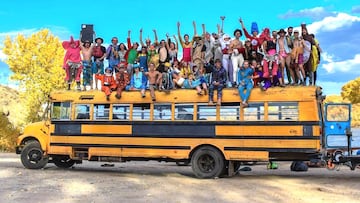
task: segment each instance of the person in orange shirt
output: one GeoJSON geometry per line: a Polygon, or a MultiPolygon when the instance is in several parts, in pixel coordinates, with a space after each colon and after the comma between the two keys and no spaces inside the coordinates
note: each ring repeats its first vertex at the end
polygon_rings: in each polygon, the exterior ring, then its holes
{"type": "Polygon", "coordinates": [[[116,76],[117,92],[115,96],[118,100],[119,99],[121,98],[121,94],[122,92],[129,83],[130,81],[129,77],[130,78],[129,74],[125,71],[125,63],[121,63],[117,66],[119,66],[118,71],[116,74],[116,76]]]}
{"type": "Polygon", "coordinates": [[[100,80],[102,85],[101,90],[105,93],[107,101],[111,100],[110,99],[111,92],[117,88],[117,85],[113,76],[112,73],[111,69],[108,67],[107,69],[106,67],[105,73],[104,75],[96,74],[95,77],[96,79],[100,80]]]}

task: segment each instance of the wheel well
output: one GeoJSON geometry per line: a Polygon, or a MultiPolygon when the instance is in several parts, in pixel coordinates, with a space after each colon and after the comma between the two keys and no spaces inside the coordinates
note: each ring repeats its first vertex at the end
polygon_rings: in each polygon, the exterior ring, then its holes
{"type": "Polygon", "coordinates": [[[200,145],[196,147],[191,151],[189,155],[189,157],[190,161],[192,157],[196,150],[197,151],[199,148],[204,147],[211,147],[215,149],[221,154],[225,161],[225,157],[222,151],[217,147],[213,145],[209,144],[203,144],[201,145],[200,145]]]}
{"type": "Polygon", "coordinates": [[[32,141],[36,141],[40,143],[38,139],[34,137],[27,137],[23,139],[21,143],[23,145],[25,145],[27,142],[32,141]]]}

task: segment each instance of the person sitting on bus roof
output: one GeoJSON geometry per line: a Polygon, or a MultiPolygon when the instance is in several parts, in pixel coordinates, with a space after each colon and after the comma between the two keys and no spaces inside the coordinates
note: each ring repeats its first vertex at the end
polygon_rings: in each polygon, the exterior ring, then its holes
{"type": "Polygon", "coordinates": [[[149,72],[146,72],[145,74],[147,77],[149,81],[149,84],[150,94],[152,98],[152,101],[156,101],[155,92],[155,88],[160,86],[162,82],[162,76],[160,72],[156,70],[155,69],[155,65],[154,63],[150,63],[149,66],[149,72]]]}
{"type": "Polygon", "coordinates": [[[237,79],[238,79],[237,83],[238,85],[238,91],[244,108],[248,106],[248,102],[247,104],[250,95],[251,89],[252,91],[253,85],[252,76],[254,72],[254,69],[250,67],[249,68],[249,63],[246,59],[243,64],[243,66],[241,66],[238,72],[237,79]],[[244,92],[245,90],[245,94],[244,92]]]}
{"type": "Polygon", "coordinates": [[[171,72],[170,68],[171,64],[169,62],[165,62],[163,65],[162,79],[162,83],[160,89],[158,90],[163,90],[167,92],[168,92],[173,88],[171,72]]]}
{"type": "MultiPolygon", "coordinates": [[[[194,75],[189,75],[189,77],[188,78],[184,80],[183,84],[183,88],[188,89],[195,89],[197,90],[197,94],[199,95],[203,95],[201,87],[202,83],[200,79],[195,79],[194,75]]],[[[206,82],[205,85],[206,87],[206,82]]]]}
{"type": "Polygon", "coordinates": [[[125,88],[128,90],[140,90],[142,98],[146,97],[145,96],[145,92],[147,84],[147,77],[146,77],[144,72],[140,71],[140,67],[136,65],[134,67],[133,65],[134,71],[134,72],[132,76],[131,75],[130,84],[125,88]]]}
{"type": "Polygon", "coordinates": [[[105,74],[103,75],[97,74],[96,73],[95,78],[101,81],[102,83],[102,85],[101,90],[105,93],[107,101],[111,100],[110,99],[110,95],[113,89],[114,90],[115,90],[117,86],[113,76],[112,73],[111,68],[107,67],[105,70],[105,74]]]}
{"type": "Polygon", "coordinates": [[[125,65],[127,65],[123,62],[121,62],[118,66],[118,73],[117,71],[116,76],[117,92],[115,96],[118,100],[119,99],[121,98],[121,94],[122,92],[129,83],[130,81],[129,77],[130,78],[129,74],[125,71],[125,65]]]}
{"type": "Polygon", "coordinates": [[[213,105],[213,98],[214,90],[216,87],[217,91],[217,105],[221,105],[222,95],[222,90],[224,86],[226,83],[226,71],[222,65],[222,63],[220,59],[216,59],[215,62],[215,66],[213,66],[212,73],[212,77],[209,89],[209,105],[213,105]]]}

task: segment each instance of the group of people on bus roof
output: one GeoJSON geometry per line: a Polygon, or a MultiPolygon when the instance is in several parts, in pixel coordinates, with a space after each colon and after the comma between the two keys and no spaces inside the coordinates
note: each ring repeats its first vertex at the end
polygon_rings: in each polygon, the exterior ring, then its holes
{"type": "MultiPolygon", "coordinates": [[[[202,36],[197,34],[195,21],[193,22],[194,34],[191,41],[189,34],[181,35],[179,21],[177,25],[178,37],[174,35],[172,40],[168,34],[159,43],[156,30],[153,30],[155,37],[153,42],[148,38],[143,42],[143,30],[140,28],[140,43],[131,41],[131,31],[128,31],[127,45],[118,42],[118,37],[112,37],[110,45],[106,48],[102,45],[105,41],[99,37],[95,39],[95,43],[86,40],[82,43],[78,40],[63,41],[63,46],[66,50],[63,67],[66,72],[66,79],[69,90],[74,79],[77,83],[77,89],[81,90],[80,81],[81,73],[84,89],[88,86],[92,89],[94,83],[97,90],[98,79],[102,82],[101,90],[105,92],[108,100],[112,91],[117,91],[116,98],[120,99],[122,90],[139,90],[142,97],[145,97],[145,90],[149,88],[153,102],[155,99],[155,89],[162,91],[168,91],[172,89],[181,88],[195,89],[199,95],[209,94],[209,104],[214,104],[213,95],[217,89],[217,104],[221,105],[222,91],[223,87],[237,87],[245,108],[252,88],[259,87],[264,91],[272,86],[299,85],[306,85],[306,79],[309,78],[309,85],[316,85],[316,71],[320,58],[321,49],[313,34],[309,34],[305,24],[301,24],[301,33],[292,27],[270,32],[270,28],[264,28],[260,35],[257,23],[253,22],[251,26],[251,35],[247,31],[241,18],[239,22],[242,29],[235,29],[233,38],[223,32],[223,27],[217,24],[217,33],[211,33],[207,32],[204,24],[202,24],[202,36]],[[182,49],[182,56],[180,61],[178,56],[179,42],[182,49]],[[246,39],[244,43],[240,39],[244,33],[246,39]],[[108,60],[108,67],[104,68],[104,60],[108,60]],[[288,83],[284,84],[286,74],[288,83]],[[92,80],[95,73],[95,81],[92,80]]],[[[220,20],[225,21],[223,15],[220,20]]]]}

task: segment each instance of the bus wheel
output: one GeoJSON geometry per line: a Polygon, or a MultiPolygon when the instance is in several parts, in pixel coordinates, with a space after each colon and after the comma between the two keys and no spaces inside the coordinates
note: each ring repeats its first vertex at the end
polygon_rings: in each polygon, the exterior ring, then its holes
{"type": "Polygon", "coordinates": [[[196,177],[201,178],[213,178],[218,177],[221,175],[225,168],[225,161],[221,153],[216,149],[212,147],[207,146],[203,147],[202,147],[195,151],[194,155],[192,157],[191,161],[192,169],[196,177]]]}
{"type": "Polygon", "coordinates": [[[67,157],[54,157],[53,160],[53,162],[57,167],[62,168],[68,168],[72,167],[75,163],[75,161],[67,157]]]}
{"type": "Polygon", "coordinates": [[[44,155],[39,142],[37,141],[30,141],[26,143],[21,153],[21,161],[24,166],[29,169],[40,169],[44,167],[48,162],[48,158],[44,157],[44,155]]]}

